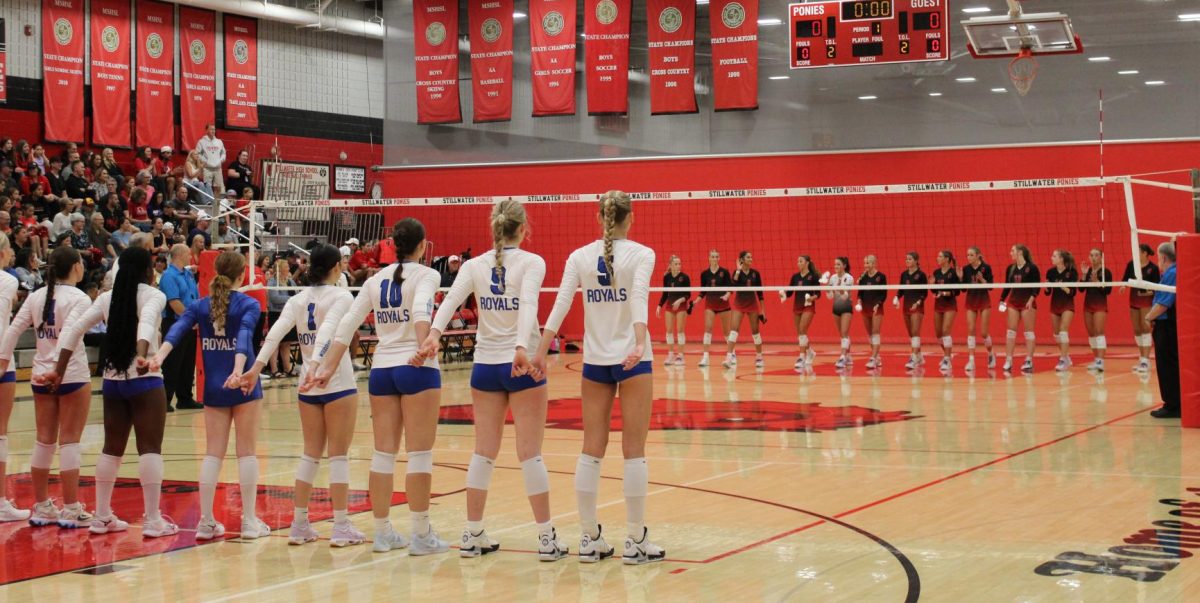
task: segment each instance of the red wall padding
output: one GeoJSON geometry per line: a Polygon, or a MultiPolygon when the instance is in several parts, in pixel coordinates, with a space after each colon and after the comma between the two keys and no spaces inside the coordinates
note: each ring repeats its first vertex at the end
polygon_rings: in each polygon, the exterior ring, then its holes
{"type": "MultiPolygon", "coordinates": [[[[1054,247],[1067,248],[1082,258],[1093,245],[1106,249],[1106,264],[1119,278],[1129,257],[1128,228],[1122,190],[1110,185],[1102,201],[1096,188],[787,199],[738,199],[685,202],[636,202],[632,238],[656,249],[660,273],[672,253],[680,255],[696,286],[710,247],[722,252],[722,265],[732,269],[738,250],[750,249],[767,285],[787,283],[799,253],[811,254],[822,271],[830,269],[834,255],[848,255],[858,275],[864,254],[876,254],[891,283],[897,282],[906,250],[919,250],[927,273],[939,248],[949,248],[961,257],[967,245],[979,245],[999,276],[1008,261],[1007,248],[1018,241],[1032,246],[1036,262],[1045,270],[1054,247]]],[[[389,197],[594,193],[616,188],[634,192],[882,184],[1094,176],[1099,172],[1098,148],[1092,144],[1047,147],[972,149],[699,159],[637,160],[608,163],[433,169],[385,173],[385,191],[389,197]]],[[[556,284],[569,251],[599,235],[594,206],[584,203],[529,205],[534,237],[525,247],[544,256],[548,263],[547,286],[556,284]]],[[[425,223],[439,256],[470,248],[477,254],[491,248],[487,219],[489,208],[481,206],[402,207],[388,210],[389,220],[412,215],[425,223]]],[[[1111,144],[1104,149],[1108,175],[1191,168],[1200,156],[1200,142],[1111,144]]],[[[1183,193],[1137,187],[1137,215],[1140,227],[1172,231],[1192,228],[1191,200],[1183,193]]],[[[795,341],[789,309],[768,294],[764,337],[769,341],[795,341]]],[[[1133,343],[1125,294],[1115,292],[1110,301],[1109,340],[1114,343],[1133,343]]],[[[823,301],[810,335],[819,342],[835,339],[827,302],[823,301]]],[[[884,340],[899,341],[906,336],[896,313],[891,311],[884,323],[884,340]]],[[[697,312],[688,321],[689,340],[698,342],[703,316],[697,312]]],[[[579,312],[563,326],[567,336],[579,336],[579,312]]],[[[1076,343],[1087,341],[1081,318],[1076,318],[1073,333],[1076,343]]],[[[1049,314],[1041,311],[1039,331],[1049,343],[1049,314]]],[[[992,334],[1001,342],[1003,316],[992,317],[992,334]]],[[[545,294],[542,303],[543,319],[553,298],[545,294]]],[[[958,318],[959,343],[965,335],[965,320],[958,318]]],[[[651,331],[661,341],[661,326],[655,321],[651,331]]],[[[857,324],[852,335],[861,342],[864,333],[857,324]]]]}
{"type": "Polygon", "coordinates": [[[1182,426],[1200,429],[1200,235],[1190,235],[1177,239],[1176,251],[1179,261],[1177,267],[1177,296],[1176,303],[1180,373],[1182,426]]]}

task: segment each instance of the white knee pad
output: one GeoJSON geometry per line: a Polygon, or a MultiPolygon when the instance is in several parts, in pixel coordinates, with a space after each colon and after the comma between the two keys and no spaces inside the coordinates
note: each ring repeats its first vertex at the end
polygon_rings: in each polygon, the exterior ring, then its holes
{"type": "MultiPolygon", "coordinates": [[[[494,459],[490,459],[481,455],[473,454],[469,462],[465,485],[469,488],[480,490],[489,490],[494,467],[494,459]]],[[[410,467],[411,465],[411,454],[410,456],[410,467]]]]}
{"type": "Polygon", "coordinates": [[[676,341],[680,347],[684,346],[686,342],[686,336],[681,333],[676,335],[676,341]]]}
{"type": "Polygon", "coordinates": [[[319,467],[319,461],[307,455],[302,455],[296,470],[295,476],[296,480],[312,485],[319,467]]]}
{"type": "Polygon", "coordinates": [[[1024,337],[1026,342],[1036,342],[1036,333],[1033,331],[1024,331],[1024,337]]]}
{"type": "Polygon", "coordinates": [[[0,463],[7,463],[8,447],[7,436],[0,436],[0,463]]]}
{"type": "Polygon", "coordinates": [[[798,337],[798,342],[800,346],[805,347],[809,347],[809,337],[806,335],[802,335],[798,337]]]}
{"type": "Polygon", "coordinates": [[[840,339],[841,350],[845,351],[849,350],[851,343],[850,339],[845,337],[840,339]]]}
{"type": "Polygon", "coordinates": [[[873,346],[879,346],[881,343],[881,336],[877,334],[870,335],[870,344],[873,346]]]}
{"type": "Polygon", "coordinates": [[[705,333],[702,338],[703,345],[707,346],[711,344],[712,338],[712,334],[710,333],[705,333]]]}
{"type": "Polygon", "coordinates": [[[941,343],[944,348],[949,348],[953,346],[953,341],[952,336],[943,336],[941,339],[941,343]]]}
{"type": "Polygon", "coordinates": [[[668,345],[673,345],[675,342],[675,335],[672,333],[667,333],[665,336],[665,340],[668,345]]]}
{"type": "Polygon", "coordinates": [[[1088,344],[1090,349],[1096,349],[1096,337],[1088,337],[1088,344]]]}
{"type": "Polygon", "coordinates": [[[967,347],[970,349],[975,349],[977,340],[975,336],[967,336],[967,347]]]}
{"type": "Polygon", "coordinates": [[[729,343],[736,343],[738,339],[738,331],[731,331],[727,334],[726,341],[729,343]]]}
{"type": "Polygon", "coordinates": [[[54,444],[45,444],[41,442],[35,442],[31,457],[31,467],[38,469],[49,469],[51,465],[54,454],[57,448],[54,444]]]}
{"type": "Polygon", "coordinates": [[[396,455],[392,453],[383,452],[376,449],[373,454],[370,469],[371,472],[383,474],[393,474],[394,472],[396,455]]]}
{"type": "Polygon", "coordinates": [[[602,459],[585,454],[581,454],[578,460],[575,477],[575,488],[577,492],[594,493],[598,492],[599,484],[601,476],[601,463],[602,459]]]}
{"type": "Polygon", "coordinates": [[[1017,341],[1018,332],[1014,330],[1010,329],[1006,331],[1006,341],[1011,343],[1017,341]]]}
{"type": "Polygon", "coordinates": [[[59,449],[60,467],[60,471],[62,472],[79,470],[81,465],[81,451],[79,443],[63,444],[59,449]]]}
{"type": "Polygon", "coordinates": [[[917,336],[910,338],[910,344],[912,348],[921,348],[921,337],[917,336]]]}
{"type": "Polygon", "coordinates": [[[521,463],[521,467],[527,496],[533,496],[548,492],[549,488],[548,472],[540,455],[526,460],[521,463]]]}
{"type": "Polygon", "coordinates": [[[762,339],[761,334],[757,333],[753,333],[755,334],[752,334],[752,339],[753,343],[757,346],[762,344],[762,339]]]}
{"type": "Polygon", "coordinates": [[[645,458],[638,458],[634,459],[626,459],[624,465],[623,493],[625,497],[643,497],[647,496],[648,488],[648,466],[645,458]]]}
{"type": "Polygon", "coordinates": [[[330,480],[330,484],[349,484],[349,466],[348,457],[344,456],[329,457],[330,480]]]}
{"type": "Polygon", "coordinates": [[[407,455],[407,474],[431,474],[433,469],[432,454],[431,450],[421,451],[409,452],[407,455]]]}
{"type": "Polygon", "coordinates": [[[1135,341],[1138,347],[1151,347],[1153,344],[1153,338],[1151,334],[1142,334],[1135,336],[1135,341]]]}
{"type": "Polygon", "coordinates": [[[1068,344],[1070,339],[1069,333],[1065,331],[1060,331],[1062,332],[1057,333],[1056,337],[1057,341],[1061,344],[1068,344]]]}
{"type": "Polygon", "coordinates": [[[1095,348],[1099,350],[1105,350],[1107,347],[1106,336],[1099,336],[1095,338],[1095,348]]]}

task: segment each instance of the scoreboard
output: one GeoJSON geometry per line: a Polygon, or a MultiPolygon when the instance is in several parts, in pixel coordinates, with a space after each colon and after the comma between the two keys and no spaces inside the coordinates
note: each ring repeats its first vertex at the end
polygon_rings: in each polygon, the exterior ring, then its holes
{"type": "Polygon", "coordinates": [[[947,0],[845,0],[788,4],[790,65],[794,69],[907,62],[948,60],[949,54],[947,0]]]}

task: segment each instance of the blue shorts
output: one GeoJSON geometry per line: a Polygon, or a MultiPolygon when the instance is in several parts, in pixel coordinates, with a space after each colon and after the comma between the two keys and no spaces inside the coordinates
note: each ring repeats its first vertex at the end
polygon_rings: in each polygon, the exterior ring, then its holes
{"type": "Polygon", "coordinates": [[[251,394],[244,394],[241,389],[226,389],[223,382],[214,384],[206,382],[203,394],[203,405],[212,407],[229,408],[264,398],[260,382],[256,384],[251,394]]]}
{"type": "Polygon", "coordinates": [[[440,370],[432,367],[417,367],[405,365],[381,368],[372,368],[369,375],[368,390],[370,395],[381,396],[414,395],[429,389],[439,389],[441,385],[440,370]]]}
{"type": "Polygon", "coordinates": [[[652,361],[641,361],[632,370],[625,370],[621,364],[611,365],[602,365],[584,364],[582,373],[584,378],[601,384],[617,384],[635,376],[652,373],[653,365],[652,361]]]}
{"type": "Polygon", "coordinates": [[[104,397],[109,397],[127,400],[154,389],[162,389],[164,385],[162,377],[143,377],[129,380],[116,380],[104,379],[102,392],[104,397]]]}
{"type": "Polygon", "coordinates": [[[514,393],[538,387],[546,384],[546,379],[534,380],[532,376],[526,375],[515,378],[511,376],[512,363],[492,364],[486,364],[474,363],[472,370],[470,385],[473,389],[489,392],[501,392],[514,393]]]}
{"type": "Polygon", "coordinates": [[[0,384],[10,383],[14,383],[16,380],[16,376],[15,371],[9,371],[0,376],[0,384]]]}
{"type": "Polygon", "coordinates": [[[50,391],[46,386],[34,384],[31,384],[32,393],[40,394],[67,395],[75,392],[90,384],[90,382],[80,382],[78,383],[67,383],[59,384],[56,391],[50,391]]]}
{"type": "Polygon", "coordinates": [[[300,402],[316,405],[324,405],[349,396],[356,396],[358,392],[355,388],[338,392],[316,395],[299,394],[298,398],[300,402]]]}

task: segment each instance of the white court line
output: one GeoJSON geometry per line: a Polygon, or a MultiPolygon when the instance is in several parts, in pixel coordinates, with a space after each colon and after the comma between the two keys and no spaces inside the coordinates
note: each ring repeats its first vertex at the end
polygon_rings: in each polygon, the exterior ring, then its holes
{"type": "MultiPolygon", "coordinates": [[[[209,603],[218,603],[248,598],[259,594],[292,586],[316,579],[320,579],[343,573],[362,569],[387,562],[395,562],[403,558],[398,555],[383,555],[381,558],[365,563],[298,578],[248,591],[213,599],[205,599],[209,603]]],[[[769,466],[769,462],[742,470],[729,472],[712,476],[686,483],[681,485],[689,486],[751,470],[769,466]]],[[[496,532],[500,533],[535,525],[531,522],[496,532]]],[[[623,502],[623,498],[597,506],[603,508],[623,502]]],[[[674,489],[674,487],[667,487],[648,493],[648,496],[674,489]]],[[[576,513],[567,513],[554,518],[570,516],[576,513]]]]}

